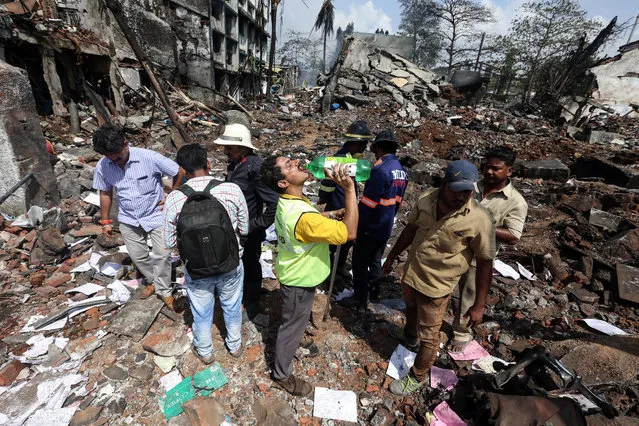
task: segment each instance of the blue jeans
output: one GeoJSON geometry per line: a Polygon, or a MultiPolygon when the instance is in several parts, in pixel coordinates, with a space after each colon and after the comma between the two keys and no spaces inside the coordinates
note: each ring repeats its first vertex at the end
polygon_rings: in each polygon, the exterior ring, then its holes
{"type": "Polygon", "coordinates": [[[244,268],[241,262],[238,268],[227,273],[193,281],[185,270],[185,279],[190,306],[194,321],[192,326],[194,341],[194,345],[200,356],[207,357],[213,352],[212,329],[216,291],[219,298],[223,313],[227,333],[225,342],[230,352],[235,352],[241,347],[241,333],[242,319],[241,306],[243,291],[244,268]]]}

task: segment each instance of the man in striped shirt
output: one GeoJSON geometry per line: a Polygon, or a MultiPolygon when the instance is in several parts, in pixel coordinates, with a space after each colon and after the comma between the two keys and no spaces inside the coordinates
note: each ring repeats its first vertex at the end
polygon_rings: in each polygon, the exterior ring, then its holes
{"type": "MultiPolygon", "coordinates": [[[[203,362],[207,364],[214,362],[212,339],[212,326],[216,291],[223,311],[227,334],[225,342],[232,357],[239,357],[243,351],[241,332],[242,319],[241,306],[243,291],[244,268],[241,260],[239,266],[230,272],[199,279],[192,279],[185,269],[185,276],[189,301],[193,316],[194,354],[203,362]]],[[[247,236],[249,229],[249,214],[245,198],[239,186],[233,183],[221,183],[211,188],[210,192],[222,205],[227,212],[238,241],[239,257],[244,253],[240,243],[240,236],[247,236]]],[[[210,166],[206,150],[198,144],[184,145],[178,152],[176,160],[188,179],[185,184],[196,191],[203,191],[213,178],[209,176],[210,166]]],[[[164,222],[164,234],[166,245],[173,249],[177,244],[177,225],[180,213],[187,199],[186,195],[177,189],[168,194],[165,205],[164,222]]]]}
{"type": "Polygon", "coordinates": [[[94,172],[93,188],[99,190],[102,231],[109,238],[112,234],[112,221],[109,217],[113,196],[113,189],[115,189],[119,208],[118,215],[119,228],[130,256],[137,268],[151,285],[147,285],[141,294],[142,298],[150,297],[154,292],[173,310],[173,300],[171,286],[171,271],[170,252],[164,243],[162,231],[162,206],[165,197],[161,180],[163,175],[172,176],[174,189],[181,180],[178,165],[173,161],[151,150],[130,147],[122,130],[113,126],[101,126],[93,136],[93,150],[105,156],[98,163],[94,172]],[[153,258],[151,257],[147,239],[151,239],[153,258]]]}

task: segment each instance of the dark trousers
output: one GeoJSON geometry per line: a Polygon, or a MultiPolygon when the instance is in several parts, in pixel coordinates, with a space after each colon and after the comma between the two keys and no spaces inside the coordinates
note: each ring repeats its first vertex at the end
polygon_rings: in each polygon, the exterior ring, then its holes
{"type": "MultiPolygon", "coordinates": [[[[340,255],[338,261],[338,272],[343,270],[345,268],[345,264],[347,260],[349,252],[354,243],[351,240],[341,246],[340,255]]],[[[329,246],[331,257],[331,271],[333,265],[335,252],[338,246],[334,245],[329,246]]]]}
{"type": "Polygon", "coordinates": [[[380,241],[364,235],[358,237],[354,246],[352,260],[355,297],[361,301],[368,302],[369,293],[375,296],[379,295],[381,280],[382,276],[381,269],[381,261],[387,240],[380,241]]]}
{"type": "Polygon", "coordinates": [[[259,298],[261,293],[262,281],[262,269],[259,261],[261,254],[261,243],[264,237],[264,231],[259,231],[250,233],[244,245],[244,250],[242,260],[244,267],[244,280],[243,297],[242,302],[249,315],[256,315],[259,307],[259,298]]]}
{"type": "Polygon", "coordinates": [[[278,329],[276,341],[274,369],[273,374],[274,378],[279,380],[286,379],[292,374],[292,362],[303,335],[312,310],[315,291],[315,287],[298,287],[288,286],[280,284],[281,302],[281,323],[278,329]]]}

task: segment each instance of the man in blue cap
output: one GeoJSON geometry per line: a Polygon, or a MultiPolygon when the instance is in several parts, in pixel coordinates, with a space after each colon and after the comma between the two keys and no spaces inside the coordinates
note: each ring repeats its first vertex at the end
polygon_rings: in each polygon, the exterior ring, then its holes
{"type": "Polygon", "coordinates": [[[450,163],[445,173],[444,181],[441,187],[427,191],[421,196],[409,215],[408,222],[384,263],[382,270],[384,277],[389,274],[398,255],[410,246],[409,252],[401,285],[404,300],[407,306],[406,323],[403,329],[389,328],[390,333],[410,349],[418,350],[415,362],[409,373],[401,380],[392,381],[390,391],[397,395],[409,395],[422,387],[432,366],[436,359],[439,346],[439,331],[452,294],[460,279],[469,268],[472,260],[476,258],[476,293],[475,302],[462,317],[471,326],[481,323],[492,274],[492,266],[496,251],[495,226],[491,214],[472,197],[478,177],[477,168],[467,160],[458,160],[450,163]]]}

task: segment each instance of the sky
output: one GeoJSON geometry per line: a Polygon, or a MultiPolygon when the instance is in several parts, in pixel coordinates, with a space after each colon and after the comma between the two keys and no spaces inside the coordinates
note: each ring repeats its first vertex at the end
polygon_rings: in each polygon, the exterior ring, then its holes
{"type": "MultiPolygon", "coordinates": [[[[349,22],[354,22],[356,32],[373,32],[379,27],[392,33],[396,32],[401,19],[399,6],[396,0],[333,0],[335,7],[335,19],[334,26],[335,30],[341,26],[343,30],[349,22]]],[[[283,0],[280,6],[283,10],[282,20],[278,19],[278,26],[283,23],[281,36],[278,30],[279,40],[285,40],[287,30],[310,32],[323,0],[283,0]]],[[[639,13],[639,0],[578,0],[581,5],[588,13],[589,17],[603,19],[607,24],[614,16],[618,16],[618,23],[630,20],[632,24],[639,13]]],[[[516,14],[518,9],[525,0],[480,0],[485,4],[493,8],[497,22],[489,27],[488,31],[500,34],[506,34],[511,20],[516,14]]],[[[618,46],[626,42],[630,33],[629,29],[616,45],[610,47],[605,51],[610,55],[614,55],[618,46]]],[[[633,40],[639,40],[639,27],[633,35],[633,40]]]]}

